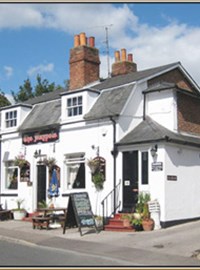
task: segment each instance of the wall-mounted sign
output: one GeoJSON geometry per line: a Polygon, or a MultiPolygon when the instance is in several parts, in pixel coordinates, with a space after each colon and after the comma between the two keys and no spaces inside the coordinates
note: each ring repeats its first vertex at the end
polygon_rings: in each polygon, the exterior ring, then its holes
{"type": "Polygon", "coordinates": [[[59,138],[59,131],[56,129],[50,129],[52,130],[47,130],[34,132],[26,133],[22,134],[22,142],[24,145],[28,145],[40,143],[45,143],[57,141],[59,138]]]}
{"type": "Polygon", "coordinates": [[[153,162],[152,165],[152,171],[162,171],[163,169],[163,162],[153,162]]]}
{"type": "Polygon", "coordinates": [[[177,176],[175,175],[167,175],[167,180],[170,181],[177,181],[177,176]]]}

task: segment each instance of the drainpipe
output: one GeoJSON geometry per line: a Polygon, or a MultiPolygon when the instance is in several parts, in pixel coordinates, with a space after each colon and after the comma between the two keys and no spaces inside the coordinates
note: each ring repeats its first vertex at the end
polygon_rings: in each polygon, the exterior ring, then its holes
{"type": "Polygon", "coordinates": [[[143,120],[146,120],[146,94],[147,93],[143,92],[144,96],[143,107],[143,120]]]}
{"type": "Polygon", "coordinates": [[[112,121],[113,125],[113,149],[111,153],[112,153],[113,157],[113,180],[114,196],[114,200],[113,204],[114,208],[114,215],[116,210],[116,208],[115,210],[116,204],[116,189],[115,191],[116,183],[116,160],[118,152],[116,146],[116,122],[111,116],[110,119],[112,121]]]}

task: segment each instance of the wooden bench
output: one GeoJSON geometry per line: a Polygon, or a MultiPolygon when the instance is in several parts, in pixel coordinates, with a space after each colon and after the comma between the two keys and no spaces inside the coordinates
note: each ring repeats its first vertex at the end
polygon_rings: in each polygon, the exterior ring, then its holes
{"type": "Polygon", "coordinates": [[[12,214],[11,210],[0,210],[0,219],[1,221],[5,220],[12,219],[12,214]]]}
{"type": "Polygon", "coordinates": [[[34,230],[36,227],[42,229],[44,226],[48,231],[49,227],[50,221],[52,221],[52,217],[48,216],[36,216],[32,217],[32,225],[34,230]]]}

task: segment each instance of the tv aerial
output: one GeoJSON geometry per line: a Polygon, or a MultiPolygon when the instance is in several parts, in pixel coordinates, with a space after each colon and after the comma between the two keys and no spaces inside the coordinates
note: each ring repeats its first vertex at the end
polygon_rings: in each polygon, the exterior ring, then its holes
{"type": "Polygon", "coordinates": [[[111,25],[105,25],[90,27],[91,28],[104,28],[106,36],[105,34],[105,36],[106,38],[104,42],[106,44],[106,48],[107,64],[107,75],[109,79],[111,77],[110,66],[110,55],[109,40],[109,28],[113,26],[113,24],[109,24],[111,25]]]}

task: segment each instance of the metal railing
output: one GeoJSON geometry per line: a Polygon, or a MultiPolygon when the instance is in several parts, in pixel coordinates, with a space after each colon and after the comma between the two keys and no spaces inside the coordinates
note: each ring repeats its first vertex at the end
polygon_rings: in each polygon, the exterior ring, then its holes
{"type": "Polygon", "coordinates": [[[120,199],[119,201],[120,188],[121,184],[121,180],[119,180],[119,182],[108,194],[102,201],[101,204],[102,204],[102,208],[103,224],[103,230],[105,225],[106,224],[108,219],[114,214],[115,214],[117,209],[120,207],[121,203],[120,199]],[[114,202],[114,198],[116,199],[115,204],[114,202]],[[114,194],[115,192],[115,196],[114,194]]]}

